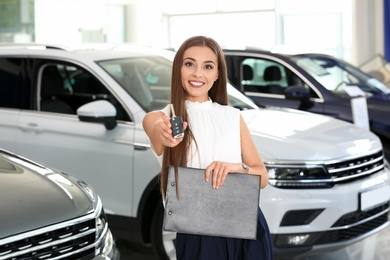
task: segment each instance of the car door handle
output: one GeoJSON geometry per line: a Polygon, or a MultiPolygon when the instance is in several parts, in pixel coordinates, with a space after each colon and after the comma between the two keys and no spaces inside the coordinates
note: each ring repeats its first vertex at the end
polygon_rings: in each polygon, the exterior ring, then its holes
{"type": "Polygon", "coordinates": [[[43,128],[39,127],[36,123],[29,123],[25,126],[19,126],[20,129],[24,132],[30,132],[41,133],[43,132],[43,128]]]}
{"type": "Polygon", "coordinates": [[[150,149],[150,144],[142,143],[132,142],[127,140],[117,139],[112,140],[116,143],[125,144],[134,146],[134,147],[135,150],[139,150],[144,151],[150,149]]]}
{"type": "Polygon", "coordinates": [[[137,150],[143,151],[146,150],[150,149],[150,146],[146,145],[138,144],[134,144],[134,149],[137,150]]]}

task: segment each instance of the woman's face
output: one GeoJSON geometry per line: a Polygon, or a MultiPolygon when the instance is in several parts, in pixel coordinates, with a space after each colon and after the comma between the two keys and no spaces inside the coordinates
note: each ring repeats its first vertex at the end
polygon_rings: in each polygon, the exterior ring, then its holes
{"type": "Polygon", "coordinates": [[[195,46],[187,49],[184,53],[182,65],[181,69],[182,85],[186,93],[187,100],[194,101],[203,102],[208,100],[208,91],[212,88],[213,84],[218,78],[218,62],[217,57],[213,51],[209,47],[201,46],[195,46]]]}

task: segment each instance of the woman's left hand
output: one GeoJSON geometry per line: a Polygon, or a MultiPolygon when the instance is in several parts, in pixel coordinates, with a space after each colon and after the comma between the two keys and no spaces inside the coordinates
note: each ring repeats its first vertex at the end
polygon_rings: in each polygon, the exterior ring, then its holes
{"type": "Polygon", "coordinates": [[[234,163],[223,162],[217,161],[215,161],[212,163],[206,168],[205,173],[205,181],[208,182],[210,178],[211,175],[212,177],[212,186],[214,189],[218,189],[224,182],[228,173],[236,172],[239,170],[240,164],[234,163]]]}

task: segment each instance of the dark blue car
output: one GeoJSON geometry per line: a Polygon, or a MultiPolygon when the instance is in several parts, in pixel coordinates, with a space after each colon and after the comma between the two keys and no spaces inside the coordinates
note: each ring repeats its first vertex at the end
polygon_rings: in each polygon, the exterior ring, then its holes
{"type": "Polygon", "coordinates": [[[351,105],[351,96],[346,92],[347,87],[354,86],[362,90],[367,98],[367,102],[370,130],[380,137],[385,148],[386,158],[390,157],[390,89],[382,83],[349,63],[328,55],[315,53],[291,55],[274,53],[256,48],[247,48],[245,49],[224,49],[228,70],[229,80],[233,85],[247,96],[251,98],[259,105],[268,105],[292,108],[331,116],[346,121],[353,122],[353,117],[351,105]]]}

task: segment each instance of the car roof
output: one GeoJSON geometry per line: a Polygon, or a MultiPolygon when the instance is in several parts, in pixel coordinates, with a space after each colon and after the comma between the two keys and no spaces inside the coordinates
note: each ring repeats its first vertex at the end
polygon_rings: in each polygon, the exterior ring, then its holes
{"type": "Polygon", "coordinates": [[[36,43],[32,44],[0,44],[0,55],[24,56],[31,55],[50,57],[56,57],[73,58],[77,59],[82,58],[94,61],[116,59],[120,58],[150,56],[162,56],[172,60],[175,52],[168,50],[160,48],[146,46],[142,46],[128,43],[122,44],[106,44],[102,43],[92,44],[65,45],[51,44],[41,44],[36,43]]]}
{"type": "Polygon", "coordinates": [[[277,57],[282,57],[287,58],[293,55],[291,55],[283,53],[273,52],[262,48],[251,46],[245,46],[243,47],[222,47],[223,51],[227,54],[232,53],[251,53],[260,54],[269,55],[277,57]]]}
{"type": "Polygon", "coordinates": [[[251,46],[221,46],[222,50],[226,52],[232,51],[245,52],[252,52],[267,53],[271,53],[270,51],[259,47],[251,46]]]}

